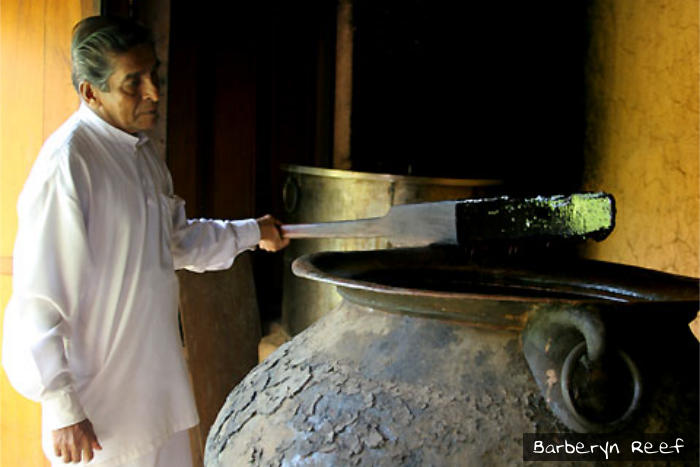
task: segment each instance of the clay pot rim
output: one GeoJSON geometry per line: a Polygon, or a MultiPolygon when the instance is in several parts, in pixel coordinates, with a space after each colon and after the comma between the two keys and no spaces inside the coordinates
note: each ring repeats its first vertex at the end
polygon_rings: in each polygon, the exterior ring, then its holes
{"type": "Polygon", "coordinates": [[[386,296],[401,296],[424,297],[432,299],[534,303],[606,304],[635,303],[698,303],[700,289],[700,279],[682,276],[616,263],[581,259],[569,261],[566,270],[570,272],[585,271],[579,276],[558,278],[557,273],[543,274],[542,269],[511,265],[486,266],[471,264],[459,264],[459,256],[453,248],[420,247],[365,251],[322,252],[305,255],[293,261],[292,270],[297,276],[335,285],[342,288],[373,293],[386,296]],[[461,291],[449,291],[397,286],[364,280],[362,276],[371,271],[386,271],[411,264],[417,269],[422,265],[430,265],[436,270],[448,270],[452,268],[477,270],[484,273],[509,274],[521,279],[527,274],[537,278],[520,287],[505,285],[514,291],[528,289],[542,295],[476,293],[461,291]],[[549,286],[537,288],[549,278],[557,279],[549,286]],[[595,277],[595,273],[605,273],[600,277],[595,277]]]}

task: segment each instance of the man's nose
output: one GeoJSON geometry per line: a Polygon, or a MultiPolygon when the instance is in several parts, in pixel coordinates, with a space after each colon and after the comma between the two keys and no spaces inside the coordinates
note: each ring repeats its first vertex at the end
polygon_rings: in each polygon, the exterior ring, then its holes
{"type": "Polygon", "coordinates": [[[146,79],[144,85],[142,97],[144,100],[148,99],[154,102],[159,102],[159,88],[158,84],[151,79],[146,79]]]}

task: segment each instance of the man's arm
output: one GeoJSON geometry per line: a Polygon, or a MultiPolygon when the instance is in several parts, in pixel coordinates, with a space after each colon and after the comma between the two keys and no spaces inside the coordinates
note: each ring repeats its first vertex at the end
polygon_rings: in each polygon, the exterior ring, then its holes
{"type": "Polygon", "coordinates": [[[279,222],[269,215],[256,219],[248,219],[235,221],[208,219],[186,219],[184,201],[175,195],[168,199],[172,223],[172,252],[175,269],[186,269],[196,272],[202,272],[208,270],[220,270],[229,268],[238,254],[257,246],[268,251],[276,251],[286,246],[290,240],[281,238],[278,228],[279,222]]]}

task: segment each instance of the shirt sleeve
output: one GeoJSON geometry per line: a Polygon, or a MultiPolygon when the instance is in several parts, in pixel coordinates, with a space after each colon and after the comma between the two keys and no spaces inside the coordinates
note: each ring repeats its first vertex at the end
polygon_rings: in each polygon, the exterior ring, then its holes
{"type": "Polygon", "coordinates": [[[59,163],[53,168],[40,167],[33,169],[18,203],[19,222],[13,258],[13,293],[5,312],[2,362],[10,382],[24,396],[42,403],[45,424],[52,430],[74,424],[86,418],[76,392],[66,353],[66,343],[70,341],[71,320],[76,314],[79,305],[85,267],[89,259],[89,250],[83,213],[75,191],[69,162],[62,168],[59,163]]]}
{"type": "Polygon", "coordinates": [[[260,231],[256,219],[250,219],[234,221],[226,220],[200,219],[187,219],[185,212],[185,201],[176,196],[170,196],[169,201],[172,218],[172,247],[173,261],[175,269],[185,269],[195,272],[203,272],[207,270],[220,270],[229,268],[237,255],[246,250],[254,249],[260,240],[260,231]]]}

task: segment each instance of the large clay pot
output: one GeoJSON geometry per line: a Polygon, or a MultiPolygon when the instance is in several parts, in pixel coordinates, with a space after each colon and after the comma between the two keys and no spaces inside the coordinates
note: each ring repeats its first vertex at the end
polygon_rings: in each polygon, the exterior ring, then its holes
{"type": "Polygon", "coordinates": [[[253,371],[231,392],[208,436],[205,457],[206,466],[263,465],[426,465],[449,466],[521,464],[523,432],[673,432],[698,437],[698,351],[687,325],[697,310],[698,280],[613,264],[578,260],[564,264],[553,260],[490,262],[477,261],[457,249],[421,248],[357,252],[325,252],[301,258],[293,265],[296,275],[335,284],[343,298],[340,306],[280,348],[253,371]],[[612,368],[606,385],[586,377],[588,368],[612,368]]]}

